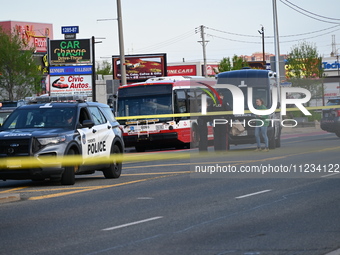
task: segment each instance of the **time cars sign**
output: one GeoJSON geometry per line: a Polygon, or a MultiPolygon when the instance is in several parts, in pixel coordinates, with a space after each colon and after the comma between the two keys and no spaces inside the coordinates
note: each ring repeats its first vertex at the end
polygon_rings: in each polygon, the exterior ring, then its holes
{"type": "Polygon", "coordinates": [[[50,64],[53,65],[72,64],[78,64],[91,63],[91,39],[75,39],[73,40],[51,40],[49,50],[50,64]]]}
{"type": "Polygon", "coordinates": [[[195,76],[197,75],[196,69],[196,65],[177,65],[175,66],[168,66],[167,68],[168,72],[168,76],[180,76],[184,75],[195,76]]]}

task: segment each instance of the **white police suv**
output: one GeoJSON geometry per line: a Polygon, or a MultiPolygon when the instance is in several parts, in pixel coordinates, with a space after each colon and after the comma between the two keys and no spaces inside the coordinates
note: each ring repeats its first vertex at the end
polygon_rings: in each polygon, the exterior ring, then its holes
{"type": "Polygon", "coordinates": [[[48,178],[54,180],[60,180],[63,185],[74,185],[76,174],[90,174],[97,170],[103,171],[105,178],[118,178],[121,174],[122,162],[114,159],[114,154],[122,154],[124,150],[124,144],[121,130],[108,105],[80,100],[76,102],[55,102],[49,97],[44,97],[46,102],[26,105],[17,108],[6,120],[0,128],[0,163],[0,179],[21,179],[44,180],[48,178]],[[27,156],[39,163],[29,167],[25,166],[8,164],[9,159],[22,159],[27,156]],[[71,166],[60,161],[66,155],[80,155],[82,160],[71,166]],[[86,159],[97,159],[108,158],[113,161],[107,160],[86,164],[86,159]],[[60,164],[51,164],[51,162],[58,162],[59,159],[60,164]]]}

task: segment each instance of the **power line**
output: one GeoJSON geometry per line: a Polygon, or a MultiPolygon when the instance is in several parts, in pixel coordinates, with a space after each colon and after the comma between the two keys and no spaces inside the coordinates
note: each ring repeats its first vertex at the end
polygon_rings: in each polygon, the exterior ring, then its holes
{"type": "MultiPolygon", "coordinates": [[[[332,32],[336,31],[340,29],[340,24],[338,25],[337,25],[327,28],[315,31],[303,33],[298,34],[286,35],[280,36],[281,38],[288,37],[294,37],[307,35],[321,32],[332,29],[336,27],[339,27],[339,29],[332,31],[332,32]]],[[[255,35],[250,35],[240,34],[224,31],[208,27],[205,27],[211,30],[227,34],[233,35],[247,37],[258,38],[261,36],[255,35]]],[[[265,36],[265,38],[272,38],[275,36],[265,36]]]]}
{"type": "MultiPolygon", "coordinates": [[[[317,14],[306,10],[306,9],[300,7],[294,4],[287,0],[285,0],[285,1],[299,9],[305,12],[312,14],[312,15],[327,19],[333,20],[337,20],[340,21],[340,19],[332,18],[320,15],[317,14]]],[[[281,0],[280,0],[281,2],[283,1],[281,0]]]]}
{"type": "MultiPolygon", "coordinates": [[[[340,30],[340,28],[333,30],[326,33],[325,33],[318,35],[310,37],[303,38],[292,40],[286,41],[282,41],[279,43],[287,43],[299,41],[310,39],[316,38],[319,37],[330,34],[336,31],[340,30]]],[[[259,44],[262,42],[252,41],[248,41],[238,40],[222,37],[211,34],[206,34],[209,36],[225,40],[233,41],[243,43],[259,44]]],[[[267,43],[271,44],[274,42],[267,42],[265,43],[269,44],[267,43]]],[[[264,37],[268,39],[270,37],[264,37]]]]}
{"type": "Polygon", "coordinates": [[[245,37],[258,37],[260,36],[248,35],[235,33],[229,32],[224,31],[208,27],[205,27],[208,29],[219,32],[228,34],[233,35],[245,37]]]}
{"type": "MultiPolygon", "coordinates": [[[[248,41],[238,40],[227,38],[222,37],[210,34],[206,34],[209,36],[225,40],[237,42],[246,43],[256,44],[260,44],[261,42],[248,41]]],[[[258,35],[257,37],[259,37],[258,35]]]]}
{"type": "MultiPolygon", "coordinates": [[[[316,20],[327,23],[335,24],[339,24],[340,22],[333,22],[320,19],[309,15],[293,7],[282,0],[279,1],[281,2],[287,6],[288,7],[296,11],[297,12],[301,13],[301,14],[313,19],[316,20]]],[[[309,12],[305,10],[301,8],[303,10],[307,12],[309,12]]],[[[319,16],[321,15],[317,15],[315,16],[319,16]]],[[[288,1],[287,1],[287,2],[291,3],[288,1]]],[[[314,13],[313,15],[315,15],[314,13]]]]}

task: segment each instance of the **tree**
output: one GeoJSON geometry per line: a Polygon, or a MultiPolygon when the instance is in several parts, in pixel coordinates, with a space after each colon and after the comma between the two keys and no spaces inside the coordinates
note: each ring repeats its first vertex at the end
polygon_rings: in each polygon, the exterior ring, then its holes
{"type": "Polygon", "coordinates": [[[112,66],[110,62],[106,60],[105,60],[101,63],[97,62],[96,65],[96,74],[101,75],[108,75],[113,74],[112,70],[112,66]]]}
{"type": "MultiPolygon", "coordinates": [[[[307,42],[303,42],[292,47],[287,59],[286,77],[288,81],[292,82],[292,87],[301,87],[311,91],[312,99],[316,99],[322,97],[323,93],[322,88],[323,71],[322,66],[322,57],[318,53],[316,46],[307,42]]],[[[309,102],[307,104],[309,107],[309,102]]]]}
{"type": "Polygon", "coordinates": [[[4,31],[0,25],[0,87],[2,99],[14,100],[21,99],[34,93],[38,93],[41,89],[40,87],[42,75],[38,68],[33,56],[34,48],[28,46],[16,31],[10,32],[4,31]]]}
{"type": "Polygon", "coordinates": [[[215,73],[217,73],[234,70],[238,70],[242,68],[243,67],[249,66],[247,62],[242,58],[237,56],[238,55],[234,55],[231,61],[230,58],[231,57],[224,57],[220,62],[218,66],[217,70],[215,70],[215,73]]]}

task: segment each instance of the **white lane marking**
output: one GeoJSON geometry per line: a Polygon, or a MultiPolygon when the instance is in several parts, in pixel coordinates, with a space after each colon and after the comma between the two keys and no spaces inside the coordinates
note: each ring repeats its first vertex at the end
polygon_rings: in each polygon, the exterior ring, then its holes
{"type": "Polygon", "coordinates": [[[154,199],[151,197],[139,197],[136,199],[143,200],[154,199]]]}
{"type": "Polygon", "coordinates": [[[335,175],[340,174],[338,173],[334,173],[330,174],[321,176],[321,178],[323,178],[335,175]]]}
{"type": "Polygon", "coordinates": [[[124,224],[108,228],[104,229],[101,230],[106,231],[113,230],[126,227],[138,224],[144,223],[150,221],[156,220],[164,217],[162,216],[158,216],[156,217],[150,218],[134,222],[124,224]]]}
{"type": "Polygon", "coordinates": [[[264,191],[260,191],[258,192],[252,193],[237,197],[234,198],[238,199],[241,199],[247,197],[256,195],[268,192],[272,191],[270,190],[262,190],[264,191]]]}
{"type": "Polygon", "coordinates": [[[336,250],[326,254],[324,255],[339,255],[340,253],[340,249],[339,249],[337,250],[336,250]]]}

